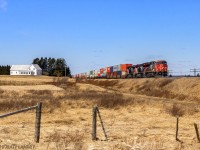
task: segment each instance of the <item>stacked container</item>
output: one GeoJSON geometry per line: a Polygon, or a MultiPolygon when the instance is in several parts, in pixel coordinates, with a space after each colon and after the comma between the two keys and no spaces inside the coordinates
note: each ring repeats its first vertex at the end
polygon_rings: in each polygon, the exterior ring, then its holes
{"type": "Polygon", "coordinates": [[[116,65],[114,66],[113,67],[113,78],[119,78],[121,73],[120,69],[120,65],[116,65]]]}
{"type": "Polygon", "coordinates": [[[91,71],[87,72],[86,77],[89,78],[90,78],[90,72],[91,71]]]}
{"type": "Polygon", "coordinates": [[[106,74],[107,78],[113,78],[113,66],[109,66],[111,67],[107,67],[106,70],[107,73],[106,74]]]}
{"type": "Polygon", "coordinates": [[[98,70],[98,78],[102,77],[101,76],[100,70],[98,70]]]}
{"type": "Polygon", "coordinates": [[[90,78],[94,78],[94,71],[92,69],[90,72],[90,76],[89,74],[90,78]]]}
{"type": "Polygon", "coordinates": [[[100,70],[100,74],[103,74],[104,70],[104,68],[101,68],[100,70]]]}
{"type": "Polygon", "coordinates": [[[127,68],[133,65],[131,64],[119,64],[121,65],[109,66],[111,67],[102,68],[98,70],[93,70],[88,72],[77,74],[74,76],[77,78],[125,78],[128,73],[127,68]]]}
{"type": "Polygon", "coordinates": [[[127,73],[127,68],[133,65],[131,64],[121,64],[120,67],[122,73],[121,74],[121,78],[125,78],[128,72],[127,73]]]}
{"type": "Polygon", "coordinates": [[[97,78],[98,76],[98,70],[94,70],[94,78],[97,78]]]}
{"type": "Polygon", "coordinates": [[[113,72],[122,71],[119,69],[121,69],[120,65],[116,65],[114,66],[113,67],[113,72]]]}
{"type": "Polygon", "coordinates": [[[107,73],[113,73],[113,66],[109,67],[107,67],[107,73]]]}
{"type": "Polygon", "coordinates": [[[101,75],[102,78],[107,78],[107,68],[108,67],[104,68],[104,70],[102,74],[101,75]]]}

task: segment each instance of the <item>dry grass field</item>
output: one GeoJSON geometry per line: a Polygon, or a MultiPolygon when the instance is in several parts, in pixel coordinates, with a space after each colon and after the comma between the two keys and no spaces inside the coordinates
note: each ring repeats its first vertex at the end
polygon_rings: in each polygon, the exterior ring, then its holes
{"type": "Polygon", "coordinates": [[[34,142],[35,112],[32,110],[28,112],[0,119],[0,146],[10,146],[14,144],[20,147],[27,146],[23,149],[29,149],[33,148],[37,150],[63,150],[72,149],[79,150],[84,149],[97,150],[161,150],[189,150],[200,149],[200,145],[197,140],[193,123],[199,124],[200,112],[199,102],[200,100],[200,78],[187,78],[171,79],[167,78],[153,79],[102,80],[84,80],[76,81],[72,79],[45,77],[22,77],[0,76],[0,114],[2,114],[35,105],[39,102],[43,102],[41,132],[41,137],[39,145],[34,142]],[[92,107],[97,104],[99,107],[108,137],[108,141],[106,141],[101,128],[99,119],[97,131],[98,141],[91,141],[92,123],[92,107]],[[179,138],[181,142],[175,141],[176,120],[176,116],[180,116],[179,133],[179,138]]]}

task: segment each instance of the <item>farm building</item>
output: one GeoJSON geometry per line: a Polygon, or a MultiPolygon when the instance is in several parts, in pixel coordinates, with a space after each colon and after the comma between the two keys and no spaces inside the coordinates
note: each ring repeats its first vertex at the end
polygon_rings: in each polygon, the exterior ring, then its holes
{"type": "Polygon", "coordinates": [[[10,75],[42,75],[42,70],[39,66],[38,64],[33,64],[29,65],[12,65],[10,71],[10,75]]]}

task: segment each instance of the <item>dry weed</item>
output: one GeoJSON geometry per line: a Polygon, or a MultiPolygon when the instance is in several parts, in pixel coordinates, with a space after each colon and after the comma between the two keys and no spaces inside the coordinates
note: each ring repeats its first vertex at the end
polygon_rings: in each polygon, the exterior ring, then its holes
{"type": "Polygon", "coordinates": [[[175,117],[180,117],[185,115],[189,115],[190,116],[195,114],[199,112],[199,107],[197,105],[190,103],[192,104],[181,104],[175,103],[171,105],[166,106],[168,105],[163,105],[163,107],[167,113],[175,117]]]}
{"type": "Polygon", "coordinates": [[[69,148],[77,150],[82,150],[84,147],[84,141],[85,137],[84,134],[77,130],[75,131],[69,131],[63,132],[65,131],[60,132],[58,131],[54,131],[54,133],[50,134],[47,138],[47,142],[52,143],[52,142],[56,143],[57,150],[58,149],[69,149],[69,148]]]}
{"type": "Polygon", "coordinates": [[[166,108],[166,112],[170,114],[175,117],[181,117],[185,114],[185,110],[183,106],[179,104],[176,103],[171,106],[172,107],[166,108]]]}

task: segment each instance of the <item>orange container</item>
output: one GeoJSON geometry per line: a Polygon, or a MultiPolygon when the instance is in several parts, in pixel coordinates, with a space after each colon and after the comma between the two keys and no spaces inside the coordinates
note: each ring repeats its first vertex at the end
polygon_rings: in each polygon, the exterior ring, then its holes
{"type": "Polygon", "coordinates": [[[111,73],[109,72],[107,72],[106,75],[107,78],[111,78],[111,73]]]}
{"type": "Polygon", "coordinates": [[[103,74],[104,72],[104,68],[101,68],[100,70],[100,74],[103,74]]]}
{"type": "Polygon", "coordinates": [[[107,67],[107,72],[110,73],[111,72],[110,67],[107,67]]]}
{"type": "Polygon", "coordinates": [[[133,65],[131,64],[121,64],[121,71],[127,71],[127,68],[133,65]]]}

